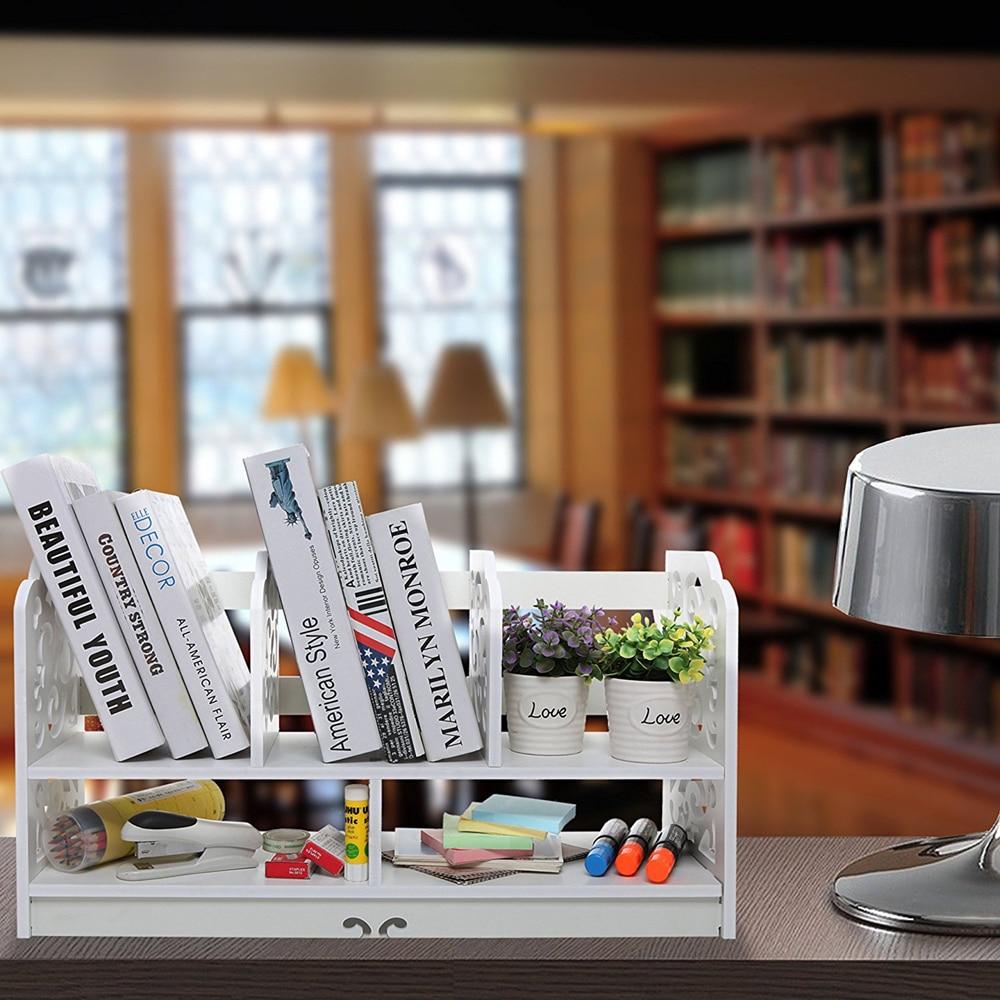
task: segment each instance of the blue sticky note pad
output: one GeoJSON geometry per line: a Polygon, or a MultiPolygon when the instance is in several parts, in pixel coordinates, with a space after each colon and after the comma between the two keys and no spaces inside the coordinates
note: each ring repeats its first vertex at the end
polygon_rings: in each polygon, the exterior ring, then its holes
{"type": "Polygon", "coordinates": [[[473,819],[494,823],[538,829],[551,833],[560,833],[576,813],[576,805],[568,803],[502,794],[493,794],[472,810],[473,819]]]}

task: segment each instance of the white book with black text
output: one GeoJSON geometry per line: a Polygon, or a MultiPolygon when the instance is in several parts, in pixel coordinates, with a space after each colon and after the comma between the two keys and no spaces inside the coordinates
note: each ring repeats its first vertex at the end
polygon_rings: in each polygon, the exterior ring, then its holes
{"type": "Polygon", "coordinates": [[[162,729],[173,758],[182,758],[205,749],[208,743],[175,659],[151,601],[115,507],[115,501],[126,494],[109,490],[88,495],[73,501],[72,505],[126,642],[162,729]]]}
{"type": "Polygon", "coordinates": [[[367,516],[367,521],[396,636],[403,659],[427,757],[431,762],[481,750],[483,744],[422,507],[415,504],[367,516]]]}
{"type": "Polygon", "coordinates": [[[424,751],[404,666],[396,640],[389,608],[367,526],[356,482],[346,482],[321,488],[318,495],[359,653],[384,750],[390,762],[411,761],[423,756],[424,751]]]}
{"type": "Polygon", "coordinates": [[[84,464],[56,456],[41,455],[6,468],[3,475],[40,574],[45,583],[115,758],[124,761],[162,745],[164,738],[101,581],[82,530],[70,506],[73,500],[101,490],[93,472],[84,464]]]}
{"type": "Polygon", "coordinates": [[[178,497],[142,489],[118,499],[115,505],[136,560],[214,756],[225,757],[249,748],[249,670],[181,502],[178,497]]]}
{"type": "Polygon", "coordinates": [[[329,540],[324,527],[308,453],[304,446],[299,444],[243,459],[256,508],[323,760],[333,762],[377,754],[382,745],[329,540]]]}

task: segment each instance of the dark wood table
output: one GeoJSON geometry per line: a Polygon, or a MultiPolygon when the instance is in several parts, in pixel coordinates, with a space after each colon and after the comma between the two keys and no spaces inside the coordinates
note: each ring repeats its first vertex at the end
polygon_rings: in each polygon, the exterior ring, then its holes
{"type": "Polygon", "coordinates": [[[19,941],[15,938],[13,841],[0,839],[0,997],[27,995],[183,997],[289,997],[301,993],[319,998],[347,989],[360,995],[474,997],[491,989],[500,995],[643,996],[738,997],[794,998],[823,997],[990,997],[1000,995],[1000,939],[908,935],[865,927],[842,918],[829,904],[828,889],[832,876],[848,860],[893,842],[884,838],[744,838],[739,841],[737,939],[572,939],[364,940],[40,938],[19,941]]]}

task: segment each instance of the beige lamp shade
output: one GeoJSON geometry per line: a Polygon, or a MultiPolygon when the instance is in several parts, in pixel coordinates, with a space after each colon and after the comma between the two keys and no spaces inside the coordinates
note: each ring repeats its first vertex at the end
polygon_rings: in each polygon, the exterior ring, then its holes
{"type": "Polygon", "coordinates": [[[344,435],[376,441],[412,438],[419,435],[419,426],[409,397],[398,370],[391,362],[382,360],[367,364],[360,369],[353,380],[342,417],[344,435]]]}
{"type": "Polygon", "coordinates": [[[313,354],[308,348],[291,346],[282,349],[274,361],[263,407],[263,415],[269,419],[302,418],[332,413],[335,409],[335,398],[313,354]]]}
{"type": "Polygon", "coordinates": [[[425,423],[427,427],[442,428],[499,427],[509,424],[509,414],[500,394],[492,369],[482,348],[473,344],[456,344],[447,348],[442,355],[435,372],[425,412],[425,423]]]}

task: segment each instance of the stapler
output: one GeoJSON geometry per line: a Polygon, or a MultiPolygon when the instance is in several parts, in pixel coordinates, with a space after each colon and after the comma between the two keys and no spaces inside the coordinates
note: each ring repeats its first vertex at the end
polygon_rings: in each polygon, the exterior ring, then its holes
{"type": "Polygon", "coordinates": [[[225,871],[257,867],[258,861],[255,853],[262,843],[262,834],[245,822],[211,821],[158,810],[147,810],[135,814],[122,826],[121,839],[136,843],[135,858],[119,866],[116,873],[119,880],[134,881],[171,877],[206,872],[225,871]]]}

